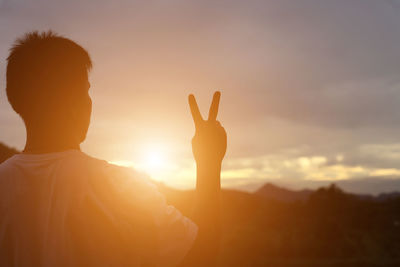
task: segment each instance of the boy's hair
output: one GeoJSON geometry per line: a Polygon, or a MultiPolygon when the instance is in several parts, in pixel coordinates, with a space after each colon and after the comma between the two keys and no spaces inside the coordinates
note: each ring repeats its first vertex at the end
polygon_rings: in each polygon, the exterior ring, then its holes
{"type": "Polygon", "coordinates": [[[76,84],[77,74],[83,70],[87,72],[90,70],[92,65],[90,57],[87,51],[73,41],[58,35],[51,31],[43,32],[34,31],[27,33],[21,38],[17,39],[10,50],[10,54],[7,59],[7,72],[6,76],[7,82],[6,88],[8,100],[15,111],[24,119],[29,114],[35,113],[41,109],[46,107],[48,103],[67,95],[75,93],[70,91],[66,93],[66,88],[73,90],[73,85],[76,84]]]}

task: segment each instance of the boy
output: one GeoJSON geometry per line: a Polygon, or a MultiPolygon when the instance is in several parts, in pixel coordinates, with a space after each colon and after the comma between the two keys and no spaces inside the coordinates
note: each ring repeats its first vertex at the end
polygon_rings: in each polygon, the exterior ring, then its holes
{"type": "Polygon", "coordinates": [[[26,144],[22,153],[14,156],[0,165],[0,266],[202,266],[215,264],[219,239],[219,204],[221,163],[226,151],[226,132],[216,120],[220,93],[215,93],[207,121],[202,119],[193,95],[189,95],[189,102],[196,129],[192,147],[197,166],[196,203],[194,207],[193,222],[184,216],[175,208],[166,204],[165,200],[152,183],[131,169],[116,166],[91,157],[80,151],[80,143],[84,141],[89,126],[92,106],[89,90],[88,72],[91,68],[91,61],[87,51],[74,42],[51,32],[44,33],[32,32],[17,40],[9,53],[7,69],[7,95],[12,108],[23,118],[27,135],[26,144]]]}

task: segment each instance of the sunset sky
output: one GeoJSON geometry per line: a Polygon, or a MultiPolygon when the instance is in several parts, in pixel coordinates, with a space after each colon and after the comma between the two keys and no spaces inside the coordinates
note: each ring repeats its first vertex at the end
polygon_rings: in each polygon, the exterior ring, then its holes
{"type": "Polygon", "coordinates": [[[194,164],[190,144],[194,128],[187,102],[187,95],[194,92],[205,117],[215,89],[222,92],[218,118],[228,132],[228,149],[222,173],[224,186],[252,190],[268,180],[294,188],[326,184],[332,181],[364,181],[368,186],[351,189],[358,192],[376,192],[380,190],[400,190],[400,0],[346,0],[324,1],[317,0],[233,1],[108,1],[0,0],[0,141],[22,150],[25,139],[25,131],[22,122],[8,104],[5,93],[5,72],[8,50],[15,39],[27,31],[51,29],[77,42],[89,51],[94,64],[90,77],[93,106],[92,123],[82,149],[85,153],[122,165],[132,166],[148,173],[155,179],[180,188],[188,188],[194,185],[194,164]]]}

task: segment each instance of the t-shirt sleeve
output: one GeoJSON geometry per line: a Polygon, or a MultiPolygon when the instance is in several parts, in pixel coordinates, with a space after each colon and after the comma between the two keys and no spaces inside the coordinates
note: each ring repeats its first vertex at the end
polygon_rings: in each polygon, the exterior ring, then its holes
{"type": "MultiPolygon", "coordinates": [[[[160,196],[158,206],[154,211],[154,216],[156,220],[156,225],[159,229],[159,234],[157,252],[157,256],[155,260],[156,265],[161,266],[174,266],[178,265],[188,252],[192,246],[196,238],[198,230],[197,225],[188,218],[182,215],[181,212],[171,205],[167,205],[163,196],[160,196]]],[[[158,191],[156,194],[162,195],[158,191]]]]}
{"type": "Polygon", "coordinates": [[[167,204],[164,196],[160,193],[155,185],[150,181],[148,177],[132,169],[111,165],[107,165],[104,179],[98,180],[92,185],[93,191],[98,201],[113,219],[117,228],[122,231],[125,238],[134,240],[133,245],[131,245],[132,255],[138,255],[142,258],[138,261],[150,266],[176,266],[181,262],[193,245],[197,235],[198,229],[197,225],[188,218],[183,215],[179,210],[172,206],[167,204]]]}

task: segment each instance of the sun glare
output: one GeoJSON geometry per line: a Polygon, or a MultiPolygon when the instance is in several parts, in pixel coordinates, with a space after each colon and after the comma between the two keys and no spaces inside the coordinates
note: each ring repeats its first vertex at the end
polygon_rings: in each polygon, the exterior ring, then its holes
{"type": "Polygon", "coordinates": [[[155,143],[151,143],[144,145],[140,149],[140,157],[137,163],[139,168],[150,175],[153,179],[160,180],[164,180],[166,172],[169,168],[168,153],[168,148],[165,144],[155,143]]]}
{"type": "Polygon", "coordinates": [[[161,168],[165,165],[165,161],[166,161],[164,153],[161,148],[157,147],[150,147],[144,154],[144,164],[146,168],[151,169],[157,169],[161,168]]]}
{"type": "Polygon", "coordinates": [[[168,145],[164,143],[154,142],[149,143],[144,143],[141,145],[136,147],[135,151],[132,154],[132,158],[129,160],[115,160],[109,162],[114,164],[127,167],[131,167],[145,173],[149,175],[152,179],[160,181],[165,181],[170,178],[172,172],[174,174],[172,178],[176,178],[179,168],[175,162],[170,160],[173,153],[168,145]]]}

